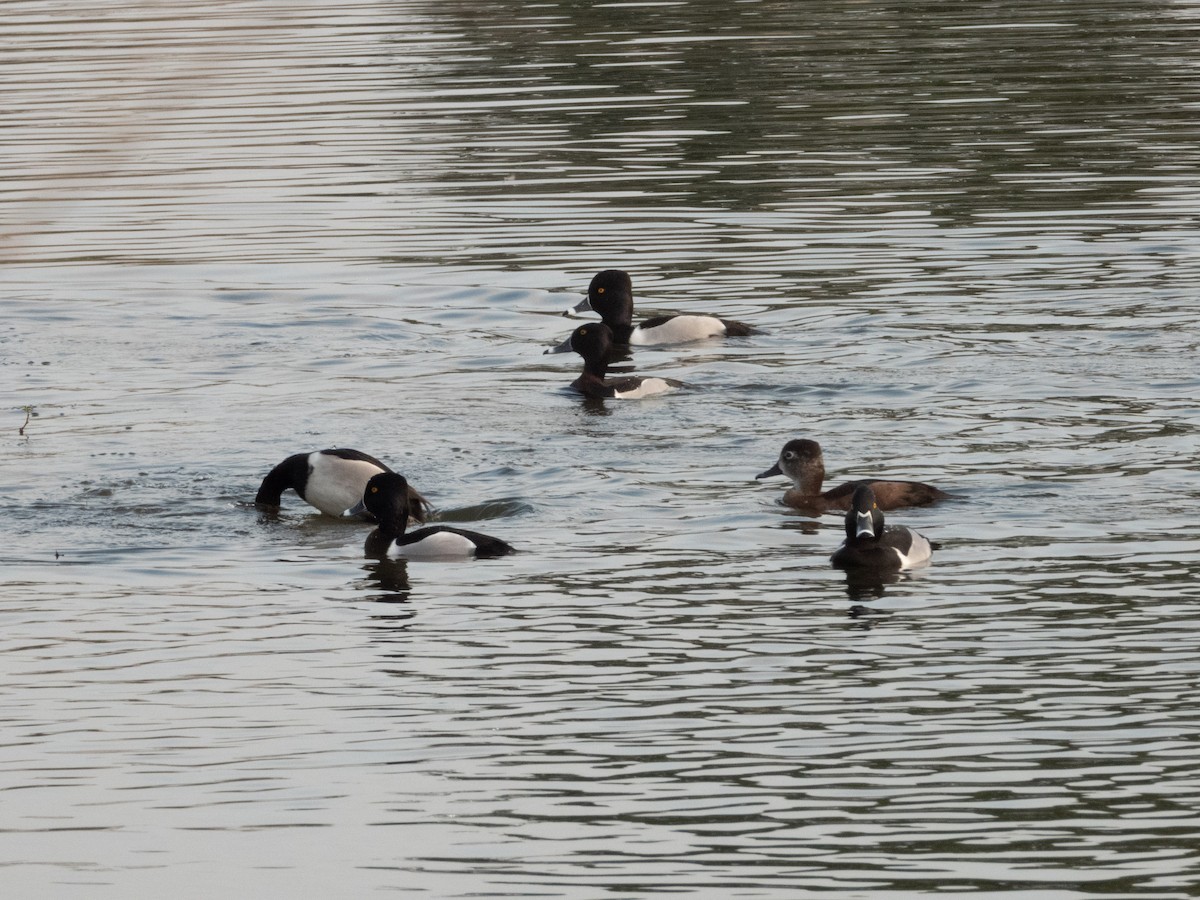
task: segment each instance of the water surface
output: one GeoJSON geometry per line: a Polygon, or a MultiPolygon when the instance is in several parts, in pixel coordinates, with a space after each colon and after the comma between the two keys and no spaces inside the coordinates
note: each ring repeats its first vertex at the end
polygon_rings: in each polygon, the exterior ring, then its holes
{"type": "Polygon", "coordinates": [[[1198,745],[1197,332],[1197,18],[1189,3],[1064,3],[1031,10],[996,4],[382,4],[191,3],[171,6],[7,4],[0,107],[1,509],[6,524],[0,638],[0,884],[22,896],[281,895],[565,896],[1190,897],[1200,873],[1198,745]],[[249,504],[263,474],[287,454],[328,446],[356,446],[397,466],[452,520],[473,522],[525,552],[476,565],[379,563],[362,558],[363,527],[321,518],[290,495],[278,517],[249,504]],[[890,514],[942,543],[930,568],[893,583],[857,586],[827,564],[842,526],[780,507],[783,483],[754,481],[793,436],[820,439],[831,479],[876,473],[930,481],[960,496],[940,506],[890,514]],[[644,311],[707,310],[762,326],[756,338],[635,352],[637,370],[683,379],[687,391],[642,403],[585,404],[566,391],[578,360],[541,354],[577,324],[562,317],[599,267],[628,268],[644,311]]]}

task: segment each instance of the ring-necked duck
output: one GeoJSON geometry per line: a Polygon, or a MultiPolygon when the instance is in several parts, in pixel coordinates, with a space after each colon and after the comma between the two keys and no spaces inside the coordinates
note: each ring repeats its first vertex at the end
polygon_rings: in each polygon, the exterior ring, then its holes
{"type": "MultiPolygon", "coordinates": [[[[256,504],[279,507],[283,491],[293,489],[305,501],[327,515],[340,517],[347,508],[359,502],[370,478],[379,473],[392,471],[386,464],[363,452],[344,447],[292,455],[273,468],[263,480],[255,499],[256,504]]],[[[430,504],[420,493],[409,487],[409,500],[413,518],[424,523],[430,504]]]]}
{"type": "Polygon", "coordinates": [[[822,493],[821,489],[825,473],[822,451],[819,444],[811,439],[790,440],[784,447],[775,465],[755,477],[759,479],[782,475],[792,478],[793,486],[784,493],[783,504],[794,508],[823,511],[827,509],[849,509],[855,488],[863,484],[869,485],[874,492],[880,509],[889,509],[926,505],[952,496],[935,487],[920,482],[884,480],[867,478],[847,482],[822,493]]]}
{"type": "Polygon", "coordinates": [[[884,573],[901,571],[927,562],[931,557],[933,546],[924,536],[904,526],[885,526],[883,513],[870,486],[860,484],[854,491],[850,509],[845,518],[846,540],[831,556],[831,562],[836,568],[884,573]]]}
{"type": "Polygon", "coordinates": [[[682,387],[682,383],[672,379],[634,376],[606,378],[607,365],[611,355],[613,343],[611,330],[601,322],[577,327],[560,349],[571,349],[584,359],[584,369],[580,376],[570,386],[585,396],[595,398],[637,399],[682,387]]]}
{"type": "Polygon", "coordinates": [[[576,312],[593,311],[599,314],[604,324],[612,330],[614,342],[619,345],[647,345],[681,343],[716,337],[745,336],[757,333],[756,329],[744,323],[706,315],[681,314],[653,317],[634,327],[632,286],[630,276],[622,270],[603,270],[592,278],[587,297],[572,309],[576,312]]]}
{"type": "Polygon", "coordinates": [[[378,526],[365,540],[365,553],[370,557],[399,556],[410,558],[427,558],[498,557],[514,552],[514,548],[503,541],[478,532],[441,525],[425,527],[406,534],[406,528],[410,513],[410,488],[405,478],[397,473],[387,472],[374,475],[368,482],[358,505],[345,511],[347,515],[357,515],[366,510],[378,520],[378,526]]]}

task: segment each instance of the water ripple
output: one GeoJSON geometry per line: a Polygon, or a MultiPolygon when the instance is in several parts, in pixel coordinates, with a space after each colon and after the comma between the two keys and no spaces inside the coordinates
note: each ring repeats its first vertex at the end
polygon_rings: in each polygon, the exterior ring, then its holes
{"type": "Polygon", "coordinates": [[[440,897],[681,893],[720,896],[1187,898],[1196,879],[1197,538],[1196,274],[1195,19],[1186,6],[1064,2],[1051,11],[994,4],[914,10],[762,3],[557,6],[196,3],[168,11],[116,4],[8,4],[1,227],[0,350],[11,427],[0,429],[0,505],[6,522],[0,675],[6,883],[28,895],[178,893],[181,870],[195,894],[339,895],[401,889],[440,897]],[[361,524],[322,520],[292,496],[275,516],[250,503],[261,476],[287,454],[350,445],[382,456],[428,493],[445,521],[476,522],[523,552],[466,566],[363,559],[361,524]],[[755,339],[637,351],[629,365],[685,380],[691,389],[647,404],[586,404],[566,390],[579,360],[541,354],[572,327],[563,316],[599,267],[631,269],[641,312],[709,311],[762,326],[755,339]],[[843,525],[781,507],[782,484],[754,480],[790,437],[821,440],[831,482],[867,473],[934,481],[957,499],[889,515],[942,543],[930,568],[888,581],[851,581],[828,565],[843,525]]]}

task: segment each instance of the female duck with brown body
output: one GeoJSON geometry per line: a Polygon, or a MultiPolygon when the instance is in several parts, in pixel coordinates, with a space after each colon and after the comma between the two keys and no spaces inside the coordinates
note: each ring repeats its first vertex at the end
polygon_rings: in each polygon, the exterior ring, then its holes
{"type": "Polygon", "coordinates": [[[406,535],[406,528],[410,513],[409,495],[411,490],[403,476],[389,472],[375,475],[368,482],[359,503],[353,508],[345,510],[347,515],[360,515],[366,510],[380,523],[365,541],[365,555],[375,558],[392,557],[439,559],[498,557],[514,552],[513,548],[503,541],[478,532],[441,525],[422,528],[406,535]]]}
{"type": "Polygon", "coordinates": [[[569,349],[579,354],[584,360],[584,370],[570,387],[587,397],[593,398],[638,399],[682,387],[682,383],[671,379],[633,376],[613,378],[606,378],[607,365],[612,349],[612,334],[608,327],[601,323],[579,326],[559,349],[569,349]]]}
{"type": "Polygon", "coordinates": [[[576,312],[593,311],[600,315],[603,323],[610,328],[616,345],[649,345],[682,343],[717,337],[746,336],[757,333],[756,329],[744,323],[706,315],[681,314],[653,317],[634,327],[631,277],[622,270],[604,270],[594,276],[589,286],[587,297],[572,309],[576,312]]]}
{"type": "Polygon", "coordinates": [[[791,440],[785,445],[776,464],[755,477],[761,479],[781,475],[791,478],[794,486],[785,492],[782,503],[792,508],[822,512],[828,509],[846,510],[850,508],[855,488],[860,485],[870,485],[880,509],[891,509],[926,505],[952,496],[935,487],[920,482],[884,480],[873,478],[858,479],[844,483],[825,492],[821,491],[825,473],[821,448],[816,441],[804,439],[791,440]]]}
{"type": "Polygon", "coordinates": [[[830,557],[834,567],[846,570],[884,574],[896,572],[924,564],[930,560],[933,547],[924,536],[904,526],[885,526],[883,513],[870,486],[860,484],[854,490],[850,508],[845,517],[846,540],[830,557]]]}
{"type": "MultiPolygon", "coordinates": [[[[369,480],[373,475],[392,471],[386,464],[363,452],[345,447],[291,455],[271,470],[263,480],[255,499],[257,506],[280,507],[282,492],[292,489],[305,501],[327,515],[340,517],[346,509],[358,503],[369,480]]],[[[420,493],[409,487],[410,508],[416,521],[425,522],[429,503],[420,493]]]]}

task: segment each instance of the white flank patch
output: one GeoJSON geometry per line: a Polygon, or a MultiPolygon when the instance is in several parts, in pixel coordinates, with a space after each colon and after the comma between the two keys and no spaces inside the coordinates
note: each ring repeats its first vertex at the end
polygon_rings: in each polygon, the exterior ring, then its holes
{"type": "Polygon", "coordinates": [[[928,540],[917,532],[908,529],[912,541],[907,553],[901,553],[897,548],[896,553],[900,556],[902,570],[924,564],[931,559],[932,548],[928,540]]]}
{"type": "Polygon", "coordinates": [[[362,500],[367,480],[382,471],[378,466],[362,460],[349,460],[316,452],[309,454],[308,461],[310,472],[306,488],[306,501],[325,514],[339,516],[362,500]]]}
{"type": "Polygon", "coordinates": [[[690,342],[725,335],[725,327],[720,320],[712,316],[690,315],[679,315],[660,325],[644,330],[640,328],[635,329],[630,338],[630,344],[643,345],[690,342]]]}
{"type": "Polygon", "coordinates": [[[413,544],[400,545],[394,544],[389,548],[388,555],[414,559],[435,559],[458,558],[474,555],[476,548],[471,540],[459,534],[443,531],[431,535],[413,544]]]}
{"type": "Polygon", "coordinates": [[[674,390],[676,386],[661,378],[650,377],[643,380],[636,389],[615,394],[615,399],[637,399],[674,390]]]}

